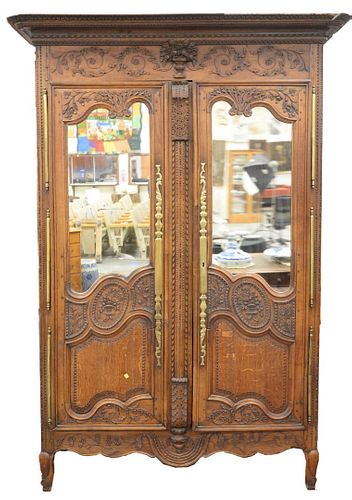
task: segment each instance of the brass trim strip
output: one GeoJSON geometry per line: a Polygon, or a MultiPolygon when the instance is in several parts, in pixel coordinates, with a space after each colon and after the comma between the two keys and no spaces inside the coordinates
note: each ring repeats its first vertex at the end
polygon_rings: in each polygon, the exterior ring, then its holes
{"type": "Polygon", "coordinates": [[[52,349],[51,345],[52,331],[50,326],[48,327],[47,336],[47,356],[46,361],[47,365],[46,370],[47,377],[46,381],[47,387],[46,386],[47,392],[47,421],[49,425],[52,423],[51,402],[51,349],[52,349]]]}
{"type": "Polygon", "coordinates": [[[314,303],[314,269],[315,259],[314,236],[314,209],[312,206],[310,209],[310,282],[309,303],[310,307],[313,307],[314,303]]]}
{"type": "Polygon", "coordinates": [[[309,327],[308,348],[308,357],[307,378],[308,376],[307,385],[307,410],[308,422],[311,423],[312,421],[312,363],[313,341],[313,327],[311,326],[309,327]]]}
{"type": "Polygon", "coordinates": [[[311,188],[314,189],[316,182],[316,90],[313,85],[312,92],[312,119],[311,142],[311,188]]]}
{"type": "Polygon", "coordinates": [[[155,354],[157,366],[161,366],[161,355],[162,333],[162,302],[163,280],[163,223],[162,200],[162,176],[160,164],[156,164],[156,174],[155,195],[156,199],[155,212],[155,256],[154,260],[155,274],[155,312],[154,316],[155,320],[155,354]]]}
{"type": "Polygon", "coordinates": [[[48,138],[48,96],[47,91],[48,90],[44,89],[42,98],[43,114],[43,135],[44,149],[43,153],[44,175],[44,180],[45,190],[48,191],[49,189],[49,161],[48,138]]]}
{"type": "Polygon", "coordinates": [[[49,311],[51,308],[51,220],[50,211],[48,208],[46,211],[46,309],[49,311]]]}
{"type": "Polygon", "coordinates": [[[207,202],[206,179],[206,164],[202,161],[200,171],[200,250],[199,248],[200,256],[200,321],[199,329],[200,333],[200,365],[205,367],[206,351],[206,320],[207,298],[207,221],[207,202]]]}

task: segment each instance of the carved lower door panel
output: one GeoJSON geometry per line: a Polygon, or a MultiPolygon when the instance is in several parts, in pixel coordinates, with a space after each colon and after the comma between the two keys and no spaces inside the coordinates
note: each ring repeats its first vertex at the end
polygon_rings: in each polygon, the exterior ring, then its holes
{"type": "Polygon", "coordinates": [[[166,424],[165,374],[167,366],[163,350],[166,341],[161,327],[164,312],[163,268],[163,176],[164,170],[162,122],[162,87],[130,87],[116,88],[54,89],[50,97],[56,124],[55,158],[54,179],[57,203],[51,220],[55,228],[55,272],[67,278],[57,281],[56,314],[64,318],[57,325],[55,350],[57,354],[56,404],[52,404],[55,424],[63,429],[87,430],[126,429],[163,429],[166,424]],[[63,250],[68,244],[68,230],[80,231],[81,283],[75,285],[71,280],[72,260],[69,252],[63,250]],[[133,187],[127,192],[126,185],[133,187]]]}
{"type": "Polygon", "coordinates": [[[307,240],[304,178],[307,174],[305,149],[302,145],[306,139],[306,85],[286,86],[253,86],[243,85],[219,87],[210,86],[199,86],[198,95],[200,136],[198,182],[194,183],[198,199],[197,210],[199,231],[194,244],[199,248],[198,276],[198,299],[194,308],[195,316],[194,337],[196,346],[193,427],[198,430],[209,431],[297,429],[304,428],[307,391],[302,356],[306,348],[308,335],[303,298],[307,289],[307,277],[300,271],[306,264],[304,245],[307,240]],[[226,191],[227,171],[233,167],[227,163],[228,155],[225,150],[259,148],[253,159],[237,167],[236,181],[238,188],[232,192],[234,213],[242,213],[241,192],[257,195],[259,221],[251,224],[231,224],[221,194],[226,191]],[[227,141],[222,158],[219,154],[216,142],[221,137],[227,141]]]}

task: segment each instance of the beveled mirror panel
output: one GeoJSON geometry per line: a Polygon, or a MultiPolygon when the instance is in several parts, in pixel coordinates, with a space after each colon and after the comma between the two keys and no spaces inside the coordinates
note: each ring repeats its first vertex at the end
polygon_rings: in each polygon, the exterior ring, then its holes
{"type": "Polygon", "coordinates": [[[250,116],[233,116],[229,115],[230,105],[223,101],[217,101],[212,108],[212,207],[213,213],[212,242],[213,264],[225,269],[235,275],[241,273],[258,273],[273,287],[282,290],[289,287],[291,272],[291,182],[292,160],[292,124],[280,121],[265,107],[254,107],[250,116]]]}
{"type": "Polygon", "coordinates": [[[136,270],[148,264],[150,251],[150,148],[149,112],[145,103],[133,103],[130,109],[130,116],[111,117],[107,109],[94,109],[80,124],[67,126],[68,159],[69,227],[70,279],[72,290],[86,292],[99,277],[114,274],[126,277],[136,270]]]}

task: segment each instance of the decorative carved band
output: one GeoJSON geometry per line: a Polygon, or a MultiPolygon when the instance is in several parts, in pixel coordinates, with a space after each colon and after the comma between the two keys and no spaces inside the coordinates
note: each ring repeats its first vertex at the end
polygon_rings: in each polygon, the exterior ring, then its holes
{"type": "Polygon", "coordinates": [[[161,366],[162,325],[162,302],[163,280],[163,223],[162,200],[162,176],[160,164],[156,164],[156,169],[155,198],[156,198],[155,207],[155,264],[154,262],[155,270],[155,312],[154,316],[155,320],[155,354],[157,366],[161,366]]]}
{"type": "Polygon", "coordinates": [[[68,121],[76,119],[82,114],[89,105],[94,104],[96,108],[99,105],[105,106],[109,108],[109,117],[111,118],[132,116],[130,107],[133,102],[138,101],[146,102],[152,112],[153,109],[152,104],[152,91],[147,89],[129,89],[120,91],[106,90],[84,91],[65,91],[63,95],[63,117],[64,121],[68,121]]]}
{"type": "Polygon", "coordinates": [[[206,321],[207,313],[206,315],[207,303],[207,243],[208,245],[207,236],[207,197],[206,180],[205,163],[202,161],[200,171],[200,247],[200,314],[199,319],[200,341],[200,365],[204,367],[206,356],[206,321]]]}
{"type": "Polygon", "coordinates": [[[289,71],[308,72],[309,68],[302,51],[298,47],[289,49],[270,45],[255,47],[248,45],[229,45],[211,46],[205,49],[188,40],[170,40],[165,42],[159,47],[152,47],[148,48],[139,46],[123,48],[119,51],[105,47],[90,47],[65,51],[60,53],[53,54],[53,58],[56,62],[52,72],[57,75],[62,75],[68,71],[71,77],[80,77],[97,78],[115,71],[135,78],[158,72],[174,71],[174,78],[185,78],[185,70],[195,71],[204,70],[222,77],[231,76],[236,73],[246,71],[261,77],[276,76],[286,76],[289,71]]]}
{"type": "Polygon", "coordinates": [[[223,87],[215,89],[208,94],[208,110],[210,111],[212,103],[218,100],[223,100],[229,103],[231,107],[228,113],[232,116],[237,115],[243,115],[247,117],[252,116],[252,109],[255,105],[259,105],[269,101],[274,104],[280,104],[282,113],[291,119],[298,119],[298,105],[297,101],[298,91],[292,88],[285,88],[279,87],[275,88],[265,89],[258,87],[223,87]]]}

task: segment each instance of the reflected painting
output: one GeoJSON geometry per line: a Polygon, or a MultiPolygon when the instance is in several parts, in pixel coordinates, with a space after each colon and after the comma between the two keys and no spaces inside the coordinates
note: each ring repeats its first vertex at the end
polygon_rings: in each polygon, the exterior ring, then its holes
{"type": "Polygon", "coordinates": [[[212,236],[213,264],[226,269],[233,274],[244,273],[258,273],[274,288],[281,290],[287,289],[290,284],[291,254],[291,215],[292,125],[278,120],[266,107],[254,107],[250,117],[229,115],[230,104],[219,100],[212,108],[212,199],[213,221],[212,236]]]}
{"type": "Polygon", "coordinates": [[[142,103],[134,103],[130,110],[130,116],[110,118],[108,109],[94,109],[83,122],[67,126],[68,165],[70,281],[72,289],[79,292],[86,292],[100,276],[112,274],[126,276],[149,263],[150,241],[150,199],[149,194],[150,172],[150,137],[148,108],[142,103]]]}

